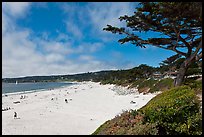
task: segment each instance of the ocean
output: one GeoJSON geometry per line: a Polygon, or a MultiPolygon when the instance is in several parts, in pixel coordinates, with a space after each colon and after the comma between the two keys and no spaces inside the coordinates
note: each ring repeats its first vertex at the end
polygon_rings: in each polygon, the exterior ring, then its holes
{"type": "Polygon", "coordinates": [[[77,83],[61,82],[37,82],[35,83],[17,83],[19,84],[13,83],[2,83],[2,94],[11,93],[26,91],[36,91],[43,90],[41,91],[48,89],[58,88],[60,87],[69,86],[77,83]]]}

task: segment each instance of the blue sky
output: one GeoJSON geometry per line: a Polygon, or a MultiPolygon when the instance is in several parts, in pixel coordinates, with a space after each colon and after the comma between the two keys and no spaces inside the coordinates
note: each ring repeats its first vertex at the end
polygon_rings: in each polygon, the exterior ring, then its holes
{"type": "MultiPolygon", "coordinates": [[[[158,66],[161,61],[174,54],[173,52],[153,47],[142,49],[131,44],[121,44],[116,41],[122,36],[101,30],[108,24],[115,26],[123,26],[125,22],[120,22],[117,18],[125,14],[132,15],[138,3],[128,2],[66,2],[52,2],[48,3],[36,2],[32,3],[22,2],[4,2],[2,5],[2,68],[3,78],[10,77],[16,77],[40,75],[77,74],[75,73],[92,72],[101,70],[118,69],[128,69],[143,64],[147,64],[151,66],[158,66]]],[[[152,33],[147,35],[156,35],[152,33]]]]}

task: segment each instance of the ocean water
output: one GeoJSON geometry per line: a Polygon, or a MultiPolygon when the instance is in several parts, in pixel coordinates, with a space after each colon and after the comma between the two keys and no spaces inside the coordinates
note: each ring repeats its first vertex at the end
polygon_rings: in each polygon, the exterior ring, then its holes
{"type": "Polygon", "coordinates": [[[57,88],[67,86],[69,86],[77,83],[60,82],[37,82],[35,83],[17,83],[19,84],[13,83],[2,83],[2,94],[8,93],[12,93],[26,91],[30,91],[43,90],[57,88]]]}

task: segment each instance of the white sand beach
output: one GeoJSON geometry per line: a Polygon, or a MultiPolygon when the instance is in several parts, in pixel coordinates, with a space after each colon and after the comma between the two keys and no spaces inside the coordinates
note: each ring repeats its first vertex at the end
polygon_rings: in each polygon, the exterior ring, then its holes
{"type": "Polygon", "coordinates": [[[50,90],[30,93],[18,94],[8,94],[8,96],[2,95],[2,108],[11,108],[6,111],[2,111],[2,134],[5,135],[72,135],[88,135],[92,133],[102,124],[106,121],[113,118],[117,115],[123,112],[123,110],[136,109],[140,108],[146,104],[149,100],[153,98],[157,94],[147,94],[145,95],[137,93],[133,94],[127,94],[121,95],[116,92],[114,85],[100,85],[99,83],[89,82],[83,82],[76,85],[50,90]],[[18,118],[14,119],[14,112],[17,112],[17,117],[18,118]],[[12,103],[17,101],[20,101],[20,103],[12,103]],[[67,98],[68,103],[64,102],[67,98]],[[21,96],[26,98],[20,99],[21,96]]]}

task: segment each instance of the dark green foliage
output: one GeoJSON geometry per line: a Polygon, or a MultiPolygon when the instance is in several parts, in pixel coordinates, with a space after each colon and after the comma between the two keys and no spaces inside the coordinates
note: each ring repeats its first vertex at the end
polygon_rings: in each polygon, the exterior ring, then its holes
{"type": "Polygon", "coordinates": [[[153,88],[157,81],[158,80],[151,79],[147,79],[149,80],[144,80],[144,81],[139,83],[138,87],[138,91],[141,93],[142,92],[146,93],[150,91],[147,91],[152,88],[153,88]]]}
{"type": "MultiPolygon", "coordinates": [[[[163,71],[161,72],[172,70],[174,68],[176,70],[178,70],[183,62],[185,61],[185,58],[179,58],[172,60],[171,57],[169,58],[168,58],[160,63],[160,67],[159,71],[163,71]]],[[[193,75],[194,74],[201,74],[202,72],[201,73],[201,68],[199,67],[199,63],[201,62],[195,62],[191,64],[186,72],[185,76],[193,75]]],[[[171,56],[173,57],[175,56],[171,56]]]]}
{"type": "Polygon", "coordinates": [[[202,135],[202,116],[199,110],[199,103],[196,97],[194,91],[190,87],[186,86],[180,86],[182,87],[173,88],[169,90],[165,91],[158,95],[148,102],[145,106],[138,110],[126,111],[112,119],[106,122],[97,129],[93,134],[98,135],[202,135]]]}
{"type": "Polygon", "coordinates": [[[131,126],[129,130],[128,128],[127,134],[128,132],[128,135],[158,135],[158,133],[157,124],[153,123],[149,123],[147,122],[144,124],[139,123],[135,124],[132,128],[131,126]]]}
{"type": "Polygon", "coordinates": [[[120,17],[120,21],[125,21],[127,28],[122,28],[112,27],[111,25],[107,25],[107,28],[104,28],[104,30],[114,33],[124,34],[128,36],[119,40],[120,43],[131,42],[137,46],[143,47],[147,44],[151,44],[158,47],[166,49],[175,51],[177,53],[182,55],[183,53],[174,48],[175,45],[178,48],[186,48],[190,45],[184,42],[192,40],[193,36],[201,36],[201,25],[202,17],[201,19],[202,11],[202,7],[201,3],[193,2],[155,2],[141,2],[139,7],[135,8],[138,10],[133,14],[135,15],[129,16],[125,15],[120,17]],[[150,32],[148,31],[158,32],[167,37],[152,38],[152,36],[146,40],[138,36],[135,32],[150,32]],[[181,35],[187,35],[187,38],[183,39],[179,36],[181,35]]]}
{"type": "Polygon", "coordinates": [[[140,89],[141,88],[147,87],[151,88],[155,85],[153,84],[156,84],[157,80],[155,80],[151,78],[152,79],[144,80],[144,81],[140,83],[138,88],[140,89]]]}
{"type": "Polygon", "coordinates": [[[130,88],[138,87],[139,85],[139,84],[143,83],[146,79],[137,79],[139,80],[135,80],[131,85],[130,88]]]}
{"type": "Polygon", "coordinates": [[[170,57],[163,61],[161,61],[163,62],[159,64],[162,65],[160,67],[168,66],[167,67],[166,71],[167,70],[171,70],[174,66],[176,68],[174,69],[179,69],[181,65],[184,61],[186,59],[182,58],[179,58],[182,56],[177,56],[180,54],[176,54],[176,55],[170,57]]]}
{"type": "Polygon", "coordinates": [[[172,62],[176,62],[180,57],[184,57],[184,59],[181,63],[179,67],[180,71],[177,75],[175,86],[180,86],[184,80],[185,73],[188,68],[192,63],[197,62],[202,59],[202,3],[198,2],[141,2],[137,8],[133,15],[129,16],[125,15],[120,17],[119,20],[126,22],[126,26],[119,28],[109,25],[105,28],[103,30],[111,32],[115,34],[123,34],[124,37],[117,41],[123,44],[129,42],[136,46],[143,48],[149,46],[153,46],[167,50],[175,51],[175,55],[169,57],[165,63],[171,64],[172,62]],[[148,37],[143,37],[141,33],[146,35],[148,37]],[[156,35],[147,35],[151,33],[156,35]],[[156,34],[160,34],[159,38],[156,34]]]}
{"type": "Polygon", "coordinates": [[[200,80],[198,81],[192,78],[187,78],[189,79],[186,79],[184,84],[189,86],[190,87],[194,90],[196,94],[202,94],[202,80],[200,80]]]}
{"type": "Polygon", "coordinates": [[[201,69],[197,68],[189,68],[186,73],[186,76],[194,75],[195,73],[195,75],[200,74],[202,74],[201,69]]]}
{"type": "Polygon", "coordinates": [[[194,92],[191,88],[186,86],[181,86],[183,87],[174,88],[170,90],[166,91],[149,101],[147,105],[140,109],[141,112],[145,114],[145,118],[144,116],[145,121],[152,123],[157,123],[160,130],[161,129],[158,134],[171,134],[169,135],[184,134],[188,135],[197,134],[201,134],[202,132],[201,123],[201,116],[199,113],[199,101],[198,101],[194,92]],[[196,119],[193,120],[192,117],[196,119]]]}
{"type": "Polygon", "coordinates": [[[173,86],[173,84],[174,80],[170,78],[165,78],[167,79],[162,79],[156,83],[153,87],[151,87],[149,92],[152,93],[158,91],[164,91],[172,88],[173,86]]]}
{"type": "Polygon", "coordinates": [[[167,78],[159,80],[155,80],[151,78],[152,79],[143,79],[135,80],[130,87],[131,88],[137,87],[139,91],[140,92],[144,92],[149,88],[150,88],[148,92],[152,93],[154,92],[167,90],[173,87],[173,84],[174,80],[170,78],[167,78]]]}

